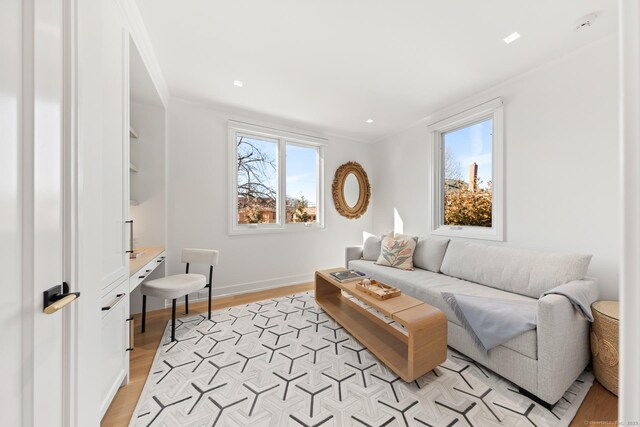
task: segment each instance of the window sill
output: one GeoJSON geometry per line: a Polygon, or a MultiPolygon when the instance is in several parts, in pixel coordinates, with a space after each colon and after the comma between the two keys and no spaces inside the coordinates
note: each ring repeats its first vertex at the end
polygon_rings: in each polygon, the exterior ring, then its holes
{"type": "Polygon", "coordinates": [[[451,237],[465,238],[481,240],[498,241],[504,241],[503,232],[495,228],[490,228],[466,226],[441,226],[436,229],[432,230],[431,234],[440,236],[451,237]]]}
{"type": "Polygon", "coordinates": [[[229,236],[255,235],[266,234],[280,234],[297,233],[318,230],[320,231],[325,230],[324,224],[312,223],[308,225],[301,223],[299,224],[289,224],[283,227],[282,226],[264,227],[257,226],[253,227],[243,227],[233,228],[227,232],[229,236]]]}

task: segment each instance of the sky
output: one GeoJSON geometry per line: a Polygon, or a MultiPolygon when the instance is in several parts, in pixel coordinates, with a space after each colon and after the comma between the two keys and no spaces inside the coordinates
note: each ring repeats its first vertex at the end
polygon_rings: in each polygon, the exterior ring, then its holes
{"type": "MultiPolygon", "coordinates": [[[[317,164],[317,149],[290,144],[286,145],[286,191],[287,197],[293,197],[298,198],[303,195],[312,205],[316,204],[317,194],[316,172],[317,164]]],[[[266,154],[275,160],[277,154],[277,144],[268,140],[263,140],[245,137],[245,139],[261,149],[266,154]]],[[[275,188],[277,179],[277,171],[270,169],[268,178],[265,183],[275,188]]]]}
{"type": "Polygon", "coordinates": [[[474,162],[478,164],[478,176],[481,187],[486,187],[487,183],[492,180],[492,119],[488,119],[476,124],[449,132],[443,135],[444,146],[445,152],[449,151],[453,153],[454,158],[459,162],[462,178],[467,183],[469,176],[469,165],[474,162]]]}
{"type": "Polygon", "coordinates": [[[286,187],[287,196],[297,198],[303,195],[312,204],[316,204],[317,194],[316,172],[317,164],[317,149],[298,146],[288,144],[286,154],[286,187]]]}

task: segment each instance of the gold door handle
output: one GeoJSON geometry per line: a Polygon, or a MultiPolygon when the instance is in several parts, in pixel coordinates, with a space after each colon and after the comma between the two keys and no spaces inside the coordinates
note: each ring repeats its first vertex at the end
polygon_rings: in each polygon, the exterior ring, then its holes
{"type": "Polygon", "coordinates": [[[56,312],[64,307],[68,304],[78,298],[75,294],[70,294],[56,301],[44,309],[44,313],[48,314],[52,314],[56,312]]]}
{"type": "Polygon", "coordinates": [[[52,314],[60,310],[73,301],[80,297],[80,292],[69,293],[69,285],[63,282],[62,286],[59,285],[44,291],[43,308],[43,312],[47,314],[52,314]]]}

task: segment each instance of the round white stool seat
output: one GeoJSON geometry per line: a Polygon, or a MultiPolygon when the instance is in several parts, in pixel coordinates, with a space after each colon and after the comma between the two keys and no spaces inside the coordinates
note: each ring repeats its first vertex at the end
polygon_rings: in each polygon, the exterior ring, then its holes
{"type": "Polygon", "coordinates": [[[141,283],[141,294],[171,300],[182,297],[190,293],[204,289],[207,283],[205,275],[197,274],[178,274],[141,283]]]}

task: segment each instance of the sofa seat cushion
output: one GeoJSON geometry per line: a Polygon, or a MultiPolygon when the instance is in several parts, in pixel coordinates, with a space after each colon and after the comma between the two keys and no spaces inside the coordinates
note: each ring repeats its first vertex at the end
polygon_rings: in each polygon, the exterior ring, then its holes
{"type": "MultiPolygon", "coordinates": [[[[461,326],[461,322],[442,297],[442,292],[446,292],[477,296],[500,299],[507,299],[519,301],[537,301],[536,299],[512,293],[420,269],[416,269],[412,271],[401,270],[375,264],[371,261],[359,260],[354,260],[349,262],[349,268],[360,271],[386,284],[397,287],[404,293],[427,303],[443,311],[449,321],[461,326]]],[[[536,330],[530,330],[510,340],[502,345],[530,358],[537,359],[537,335],[536,330]]]]}
{"type": "Polygon", "coordinates": [[[205,276],[200,274],[178,274],[144,282],[141,284],[141,293],[144,295],[157,297],[169,300],[176,299],[205,288],[207,281],[205,276]]]}

